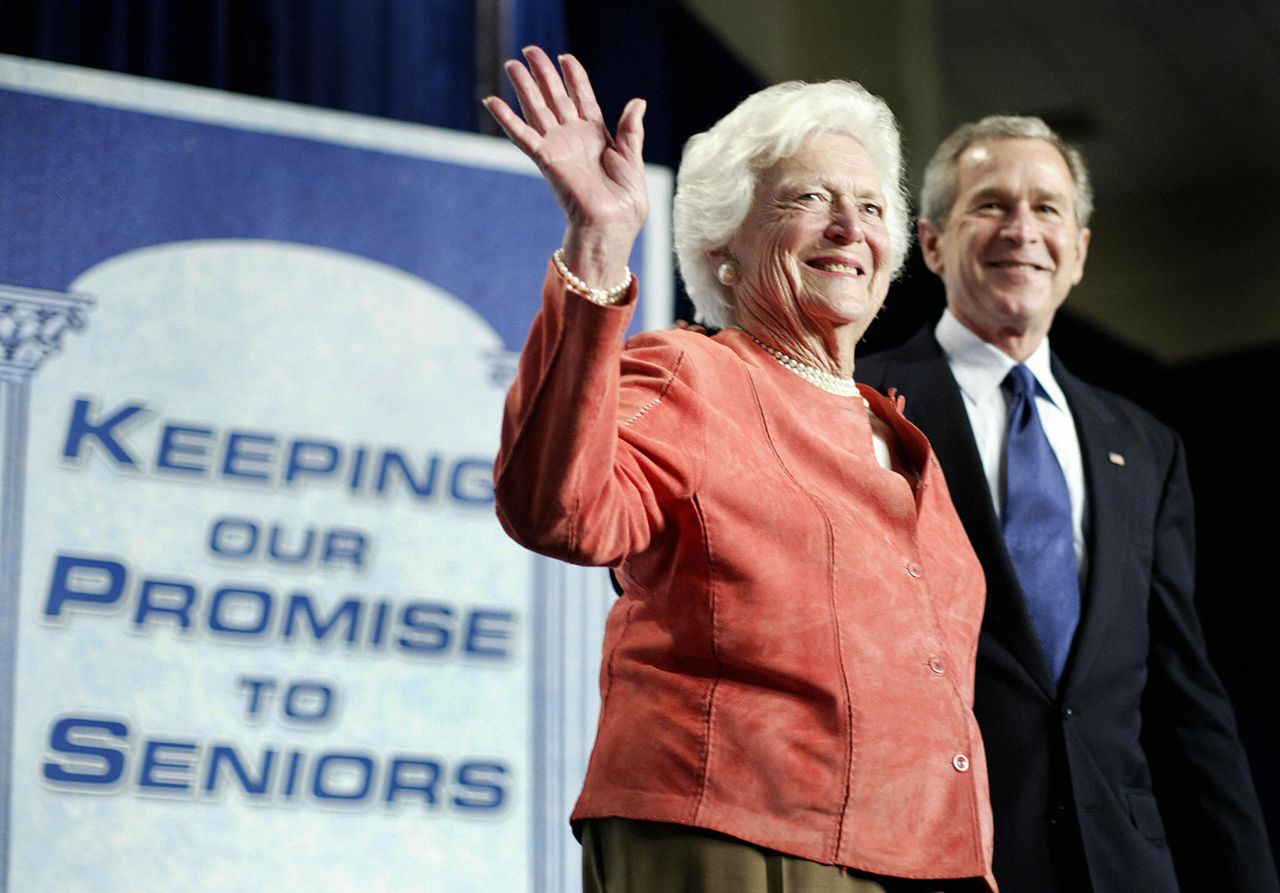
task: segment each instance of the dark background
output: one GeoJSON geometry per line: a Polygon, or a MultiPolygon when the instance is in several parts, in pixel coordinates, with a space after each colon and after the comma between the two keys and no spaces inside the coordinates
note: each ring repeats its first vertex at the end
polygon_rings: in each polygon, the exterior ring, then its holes
{"type": "MultiPolygon", "coordinates": [[[[704,129],[762,83],[706,27],[675,0],[607,4],[577,0],[178,0],[0,0],[0,52],[469,131],[493,132],[478,99],[500,88],[500,63],[528,42],[576,53],[591,73],[607,117],[613,121],[628,97],[648,98],[646,158],[674,168],[685,138],[704,129]]],[[[1182,362],[1162,362],[1073,312],[1068,302],[1051,333],[1055,350],[1076,374],[1130,397],[1170,423],[1186,439],[1197,501],[1200,581],[1198,604],[1212,656],[1236,704],[1242,733],[1271,828],[1273,851],[1280,853],[1280,726],[1268,688],[1275,645],[1271,607],[1279,589],[1274,568],[1280,490],[1269,458],[1278,440],[1274,392],[1280,345],[1270,342],[1182,362]]],[[[866,352],[897,344],[942,310],[942,289],[915,252],[867,338],[866,352]]],[[[988,110],[1042,114],[1072,137],[1091,116],[1077,110],[1057,120],[1039,108],[988,110]]],[[[1214,200],[1197,190],[1187,196],[1189,210],[1214,200]]],[[[1194,251],[1196,233],[1190,225],[1179,233],[1194,251]]],[[[680,315],[691,316],[682,296],[680,315]]]]}

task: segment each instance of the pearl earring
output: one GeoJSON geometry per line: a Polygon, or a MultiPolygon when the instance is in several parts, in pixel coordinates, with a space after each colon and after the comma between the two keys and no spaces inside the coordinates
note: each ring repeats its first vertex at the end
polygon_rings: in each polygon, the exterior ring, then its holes
{"type": "Polygon", "coordinates": [[[741,267],[736,261],[730,258],[722,262],[717,269],[716,275],[719,282],[726,286],[732,286],[738,282],[741,276],[741,267]]]}

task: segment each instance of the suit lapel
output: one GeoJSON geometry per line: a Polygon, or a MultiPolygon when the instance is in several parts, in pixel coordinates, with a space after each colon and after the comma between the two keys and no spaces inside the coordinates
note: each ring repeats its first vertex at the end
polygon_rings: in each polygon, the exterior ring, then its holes
{"type": "Polygon", "coordinates": [[[931,331],[925,330],[884,361],[884,372],[876,383],[895,388],[906,398],[905,416],[924,431],[939,458],[955,507],[987,576],[987,606],[983,624],[984,633],[994,638],[1026,671],[1049,700],[1054,697],[1055,687],[1006,549],[960,390],[931,331]]]}
{"type": "Polygon", "coordinates": [[[1115,582],[1122,577],[1125,546],[1118,533],[1131,529],[1130,508],[1136,501],[1132,496],[1138,469],[1127,467],[1125,457],[1137,458],[1132,444],[1120,433],[1125,429],[1113,423],[1112,413],[1083,382],[1073,376],[1055,361],[1054,373],[1069,403],[1080,443],[1088,502],[1085,536],[1088,564],[1082,602],[1082,614],[1064,684],[1068,692],[1076,681],[1084,678],[1095,659],[1118,603],[1114,596],[1115,582]]]}

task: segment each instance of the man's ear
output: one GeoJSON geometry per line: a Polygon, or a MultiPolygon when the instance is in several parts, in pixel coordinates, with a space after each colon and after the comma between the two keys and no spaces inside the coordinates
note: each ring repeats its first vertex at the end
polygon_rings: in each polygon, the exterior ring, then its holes
{"type": "Polygon", "coordinates": [[[917,227],[918,239],[925,262],[929,269],[935,274],[941,276],[944,272],[945,265],[941,242],[944,232],[931,219],[921,218],[918,222],[917,227]]]}

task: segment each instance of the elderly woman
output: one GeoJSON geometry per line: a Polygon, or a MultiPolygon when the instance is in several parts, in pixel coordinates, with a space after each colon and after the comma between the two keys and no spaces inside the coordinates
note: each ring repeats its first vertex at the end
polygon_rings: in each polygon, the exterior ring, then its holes
{"type": "Polygon", "coordinates": [[[611,136],[579,62],[529,48],[525,61],[506,64],[524,116],[492,96],[485,104],[515,144],[539,165],[568,218],[564,240],[548,268],[542,310],[534,323],[506,409],[496,480],[499,517],[510,535],[527,547],[570,562],[615,567],[624,591],[608,619],[601,676],[602,713],[584,788],[572,818],[584,843],[584,877],[589,891],[982,890],[990,876],[991,823],[982,744],[971,710],[974,661],[983,597],[983,579],[928,444],[892,401],[853,382],[855,346],[880,306],[909,245],[896,124],[885,104],[854,83],[782,84],[757,93],[686,147],[674,201],[679,267],[702,320],[726,329],[714,338],[678,331],[641,335],[622,347],[637,292],[626,262],[646,215],[641,100],[630,101],[611,136]]]}

